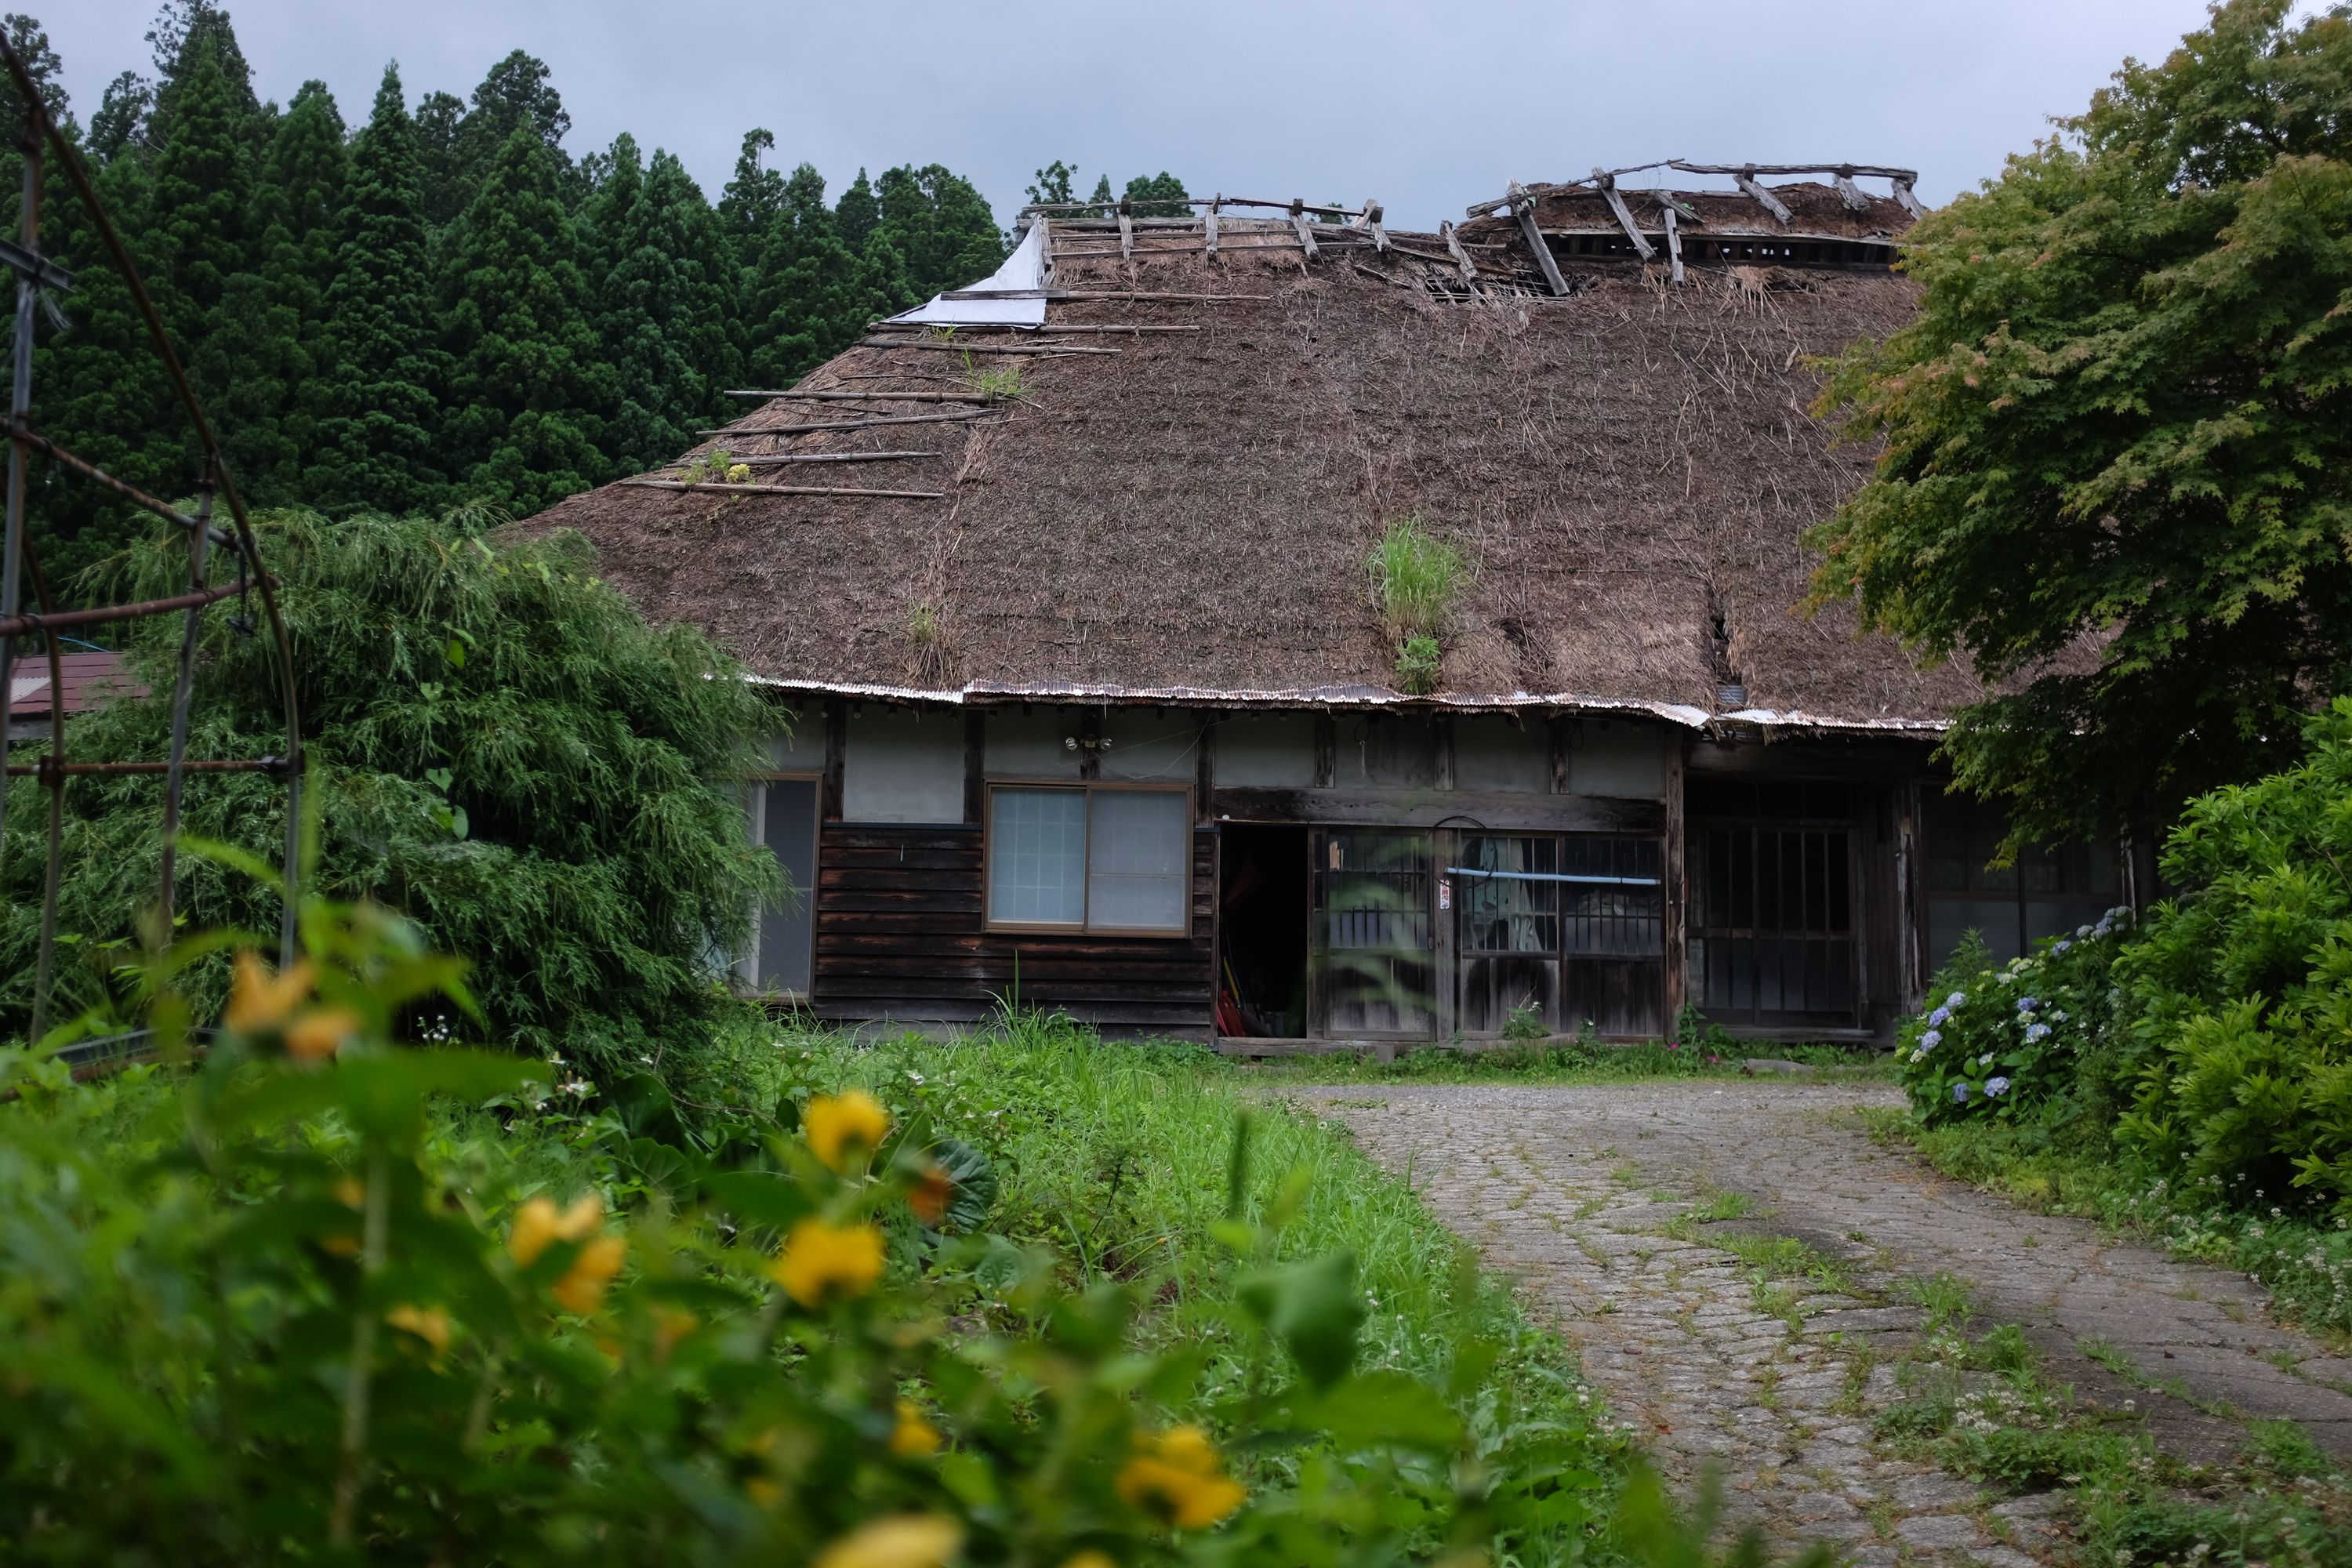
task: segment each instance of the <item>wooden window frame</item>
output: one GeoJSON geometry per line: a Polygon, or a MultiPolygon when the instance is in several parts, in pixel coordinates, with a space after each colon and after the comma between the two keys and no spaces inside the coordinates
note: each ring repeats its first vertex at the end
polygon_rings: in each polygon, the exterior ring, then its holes
{"type": "Polygon", "coordinates": [[[1197,830],[1194,793],[1191,786],[1150,782],[1015,778],[992,778],[985,781],[982,824],[982,914],[984,931],[1019,934],[1078,935],[1108,939],[1159,942],[1191,940],[1192,933],[1194,883],[1193,838],[1197,830]],[[994,842],[994,799],[999,789],[1073,791],[1083,793],[1126,791],[1178,795],[1183,799],[1183,916],[1181,925],[1165,928],[1097,927],[1091,922],[1091,798],[1087,802],[1084,828],[1086,861],[1082,881],[1082,898],[1087,906],[1087,916],[1076,923],[998,921],[993,915],[992,896],[994,842]]]}
{"type": "MultiPolygon", "coordinates": [[[[813,876],[821,879],[823,866],[823,838],[827,823],[824,812],[824,771],[821,768],[783,770],[758,770],[739,775],[747,785],[756,787],[781,782],[810,783],[815,786],[811,861],[813,876]]],[[[805,889],[811,921],[811,983],[806,992],[758,990],[761,981],[755,977],[747,984],[741,978],[743,959],[739,958],[729,964],[730,987],[738,995],[754,999],[773,999],[807,1006],[814,994],[814,943],[819,889],[814,885],[805,889]]],[[[748,956],[756,973],[764,905],[755,907],[748,956]]],[[[766,849],[764,811],[754,820],[746,801],[747,822],[758,821],[754,847],[766,849]]]]}

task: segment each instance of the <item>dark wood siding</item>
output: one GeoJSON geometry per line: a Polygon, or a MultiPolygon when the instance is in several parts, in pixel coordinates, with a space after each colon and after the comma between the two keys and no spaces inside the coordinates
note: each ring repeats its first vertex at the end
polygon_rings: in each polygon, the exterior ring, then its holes
{"type": "Polygon", "coordinates": [[[825,1020],[980,1021],[1016,991],[1022,1004],[1060,1009],[1117,1035],[1153,1034],[1207,1038],[1213,996],[1214,907],[1217,835],[1212,830],[1193,834],[1192,935],[1185,939],[1134,939],[988,931],[983,927],[982,833],[978,826],[889,826],[831,822],[823,827],[816,903],[814,1010],[825,1020]]]}

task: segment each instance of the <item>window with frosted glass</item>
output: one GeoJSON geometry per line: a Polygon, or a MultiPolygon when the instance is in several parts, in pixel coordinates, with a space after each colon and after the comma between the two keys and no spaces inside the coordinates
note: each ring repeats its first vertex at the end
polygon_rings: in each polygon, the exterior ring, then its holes
{"type": "Polygon", "coordinates": [[[1183,931],[1188,884],[1188,799],[1179,792],[1105,789],[1093,792],[1090,798],[1087,923],[1099,931],[1183,931]]]}
{"type": "Polygon", "coordinates": [[[992,793],[988,897],[990,920],[1002,923],[1078,926],[1086,923],[1087,794],[1085,790],[1000,788],[992,793]]]}

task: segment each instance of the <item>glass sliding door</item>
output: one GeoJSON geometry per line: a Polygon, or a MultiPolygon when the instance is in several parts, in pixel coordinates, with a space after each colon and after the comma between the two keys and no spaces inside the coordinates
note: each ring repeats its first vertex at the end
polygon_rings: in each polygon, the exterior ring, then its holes
{"type": "Polygon", "coordinates": [[[1431,847],[1428,834],[1328,829],[1314,834],[1314,1010],[1316,1033],[1327,1037],[1384,1035],[1428,1037],[1434,1028],[1431,847]]]}
{"type": "Polygon", "coordinates": [[[1514,1012],[1528,1010],[1551,1032],[1578,1033],[1588,1025],[1612,1037],[1657,1036],[1663,1029],[1663,853],[1659,841],[1590,835],[1465,836],[1450,875],[1459,888],[1460,1026],[1465,1034],[1499,1034],[1514,1012]]]}
{"type": "Polygon", "coordinates": [[[816,891],[818,782],[812,778],[778,778],[753,784],[750,805],[754,841],[773,854],[789,884],[784,897],[759,910],[752,949],[737,965],[740,982],[756,994],[807,999],[812,986],[814,912],[816,891]]]}

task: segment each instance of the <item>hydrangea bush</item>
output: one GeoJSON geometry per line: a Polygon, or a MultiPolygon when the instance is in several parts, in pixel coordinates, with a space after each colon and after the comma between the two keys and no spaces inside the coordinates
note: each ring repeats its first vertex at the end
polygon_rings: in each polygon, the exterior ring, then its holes
{"type": "Polygon", "coordinates": [[[1900,1076],[1921,1119],[1932,1124],[1970,1118],[2010,1119],[2071,1084],[2088,1052],[2110,1039],[2119,1000],[2110,971],[2124,937],[2132,928],[2131,910],[2119,907],[2074,931],[2041,942],[2031,954],[1998,965],[1978,933],[1970,932],[1929,985],[1932,1007],[1905,1024],[1897,1036],[1900,1076]]]}

